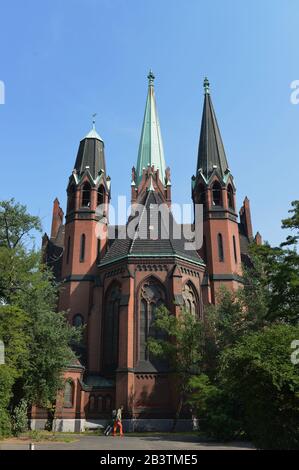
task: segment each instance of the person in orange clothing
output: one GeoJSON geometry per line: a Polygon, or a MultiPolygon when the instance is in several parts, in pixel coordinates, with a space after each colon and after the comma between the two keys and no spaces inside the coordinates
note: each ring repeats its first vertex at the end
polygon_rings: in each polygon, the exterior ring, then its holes
{"type": "Polygon", "coordinates": [[[116,418],[114,422],[113,433],[114,438],[116,436],[117,428],[119,428],[121,438],[123,435],[122,418],[123,405],[121,405],[117,410],[116,418]]]}

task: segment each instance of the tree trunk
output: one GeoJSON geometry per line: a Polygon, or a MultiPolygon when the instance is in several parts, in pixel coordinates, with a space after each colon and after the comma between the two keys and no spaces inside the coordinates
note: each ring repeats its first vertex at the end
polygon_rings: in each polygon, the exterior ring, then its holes
{"type": "Polygon", "coordinates": [[[171,432],[175,432],[176,426],[182,409],[183,403],[183,393],[181,393],[176,412],[172,427],[171,432]]]}

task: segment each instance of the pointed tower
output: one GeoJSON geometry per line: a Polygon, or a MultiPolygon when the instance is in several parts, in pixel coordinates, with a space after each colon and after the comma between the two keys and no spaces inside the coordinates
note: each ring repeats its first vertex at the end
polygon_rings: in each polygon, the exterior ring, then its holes
{"type": "Polygon", "coordinates": [[[207,77],[204,81],[204,103],[198,152],[196,175],[192,177],[192,197],[194,204],[203,204],[204,213],[203,234],[203,244],[200,254],[206,263],[207,269],[204,283],[205,301],[215,303],[217,290],[221,284],[233,289],[238,288],[240,284],[241,264],[240,243],[236,207],[236,190],[231,172],[229,168],[221,136],[211,98],[209,83],[207,77]]]}
{"type": "MultiPolygon", "coordinates": [[[[93,300],[92,291],[96,281],[97,263],[106,252],[107,236],[98,239],[98,225],[100,221],[106,225],[107,221],[110,196],[110,178],[107,176],[103,140],[96,131],[94,121],[93,128],[80,142],[74,169],[71,174],[67,188],[67,204],[64,245],[64,251],[61,276],[64,283],[60,296],[60,309],[69,311],[69,323],[88,323],[88,319],[93,300]]],[[[107,233],[106,229],[102,232],[107,233]]]]}
{"type": "Polygon", "coordinates": [[[138,154],[137,166],[132,168],[132,180],[131,184],[132,192],[132,203],[143,201],[147,190],[149,187],[159,192],[163,199],[170,207],[171,199],[171,193],[170,170],[166,167],[161,132],[155,97],[154,86],[154,75],[151,70],[148,75],[148,91],[141,135],[138,154]]]}

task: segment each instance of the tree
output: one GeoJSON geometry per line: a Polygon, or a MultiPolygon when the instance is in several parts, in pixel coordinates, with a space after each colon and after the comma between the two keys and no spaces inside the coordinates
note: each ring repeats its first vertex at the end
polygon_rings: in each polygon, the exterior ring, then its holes
{"type": "Polygon", "coordinates": [[[272,247],[268,244],[263,244],[265,245],[252,247],[251,250],[254,254],[255,258],[259,258],[263,266],[263,277],[261,281],[268,292],[268,301],[266,318],[268,322],[279,321],[287,322],[296,325],[299,319],[299,256],[295,250],[282,247],[272,247]]]}
{"type": "Polygon", "coordinates": [[[292,207],[289,211],[290,214],[294,214],[290,217],[282,220],[282,228],[291,230],[292,231],[298,231],[292,236],[288,236],[285,242],[282,243],[281,246],[295,246],[298,244],[299,240],[299,200],[296,200],[291,203],[292,207]]]}
{"type": "Polygon", "coordinates": [[[188,397],[188,401],[195,413],[198,419],[198,425],[200,434],[205,437],[209,437],[217,440],[226,441],[238,439],[243,439],[245,435],[244,427],[241,419],[242,413],[241,404],[237,396],[231,394],[220,384],[205,374],[201,374],[191,378],[189,383],[191,392],[188,397]]]}
{"type": "Polygon", "coordinates": [[[12,389],[15,378],[13,372],[10,367],[3,363],[0,367],[0,437],[4,437],[9,435],[11,431],[11,421],[8,409],[12,394],[12,389]]]}
{"type": "Polygon", "coordinates": [[[28,332],[28,326],[30,322],[28,314],[20,308],[16,306],[6,305],[2,305],[0,308],[0,335],[5,347],[5,364],[13,370],[14,378],[22,375],[23,371],[28,367],[29,353],[28,354],[29,348],[30,336],[28,332]]]}
{"type": "Polygon", "coordinates": [[[203,367],[205,372],[211,377],[215,376],[219,363],[220,356],[222,351],[232,346],[244,335],[251,331],[256,331],[267,323],[265,319],[267,312],[267,293],[264,287],[260,285],[260,271],[256,267],[245,270],[243,279],[244,283],[242,288],[237,291],[232,291],[223,286],[221,286],[217,294],[217,304],[206,307],[204,318],[204,356],[203,367]]]}
{"type": "Polygon", "coordinates": [[[286,449],[299,449],[299,372],[298,365],[293,364],[291,360],[291,347],[292,341],[299,338],[299,327],[285,324],[276,324],[266,327],[260,331],[243,336],[235,346],[224,351],[221,358],[221,364],[219,372],[219,379],[223,390],[235,398],[241,405],[243,426],[247,433],[259,448],[286,449]]]}
{"type": "Polygon", "coordinates": [[[6,201],[0,201],[0,247],[5,247],[9,249],[15,249],[20,245],[25,245],[28,239],[33,240],[31,233],[34,230],[41,231],[41,224],[40,220],[37,216],[33,216],[28,213],[26,206],[18,203],[17,204],[13,198],[6,201]]]}
{"type": "Polygon", "coordinates": [[[41,261],[41,252],[27,246],[28,241],[32,239],[32,230],[40,230],[41,225],[38,218],[27,213],[26,207],[11,200],[0,202],[0,300],[2,304],[0,308],[0,329],[6,348],[6,365],[0,367],[0,373],[4,374],[2,378],[5,389],[0,392],[0,404],[3,408],[3,427],[7,421],[7,409],[11,411],[19,405],[21,399],[25,398],[27,403],[48,406],[55,400],[58,391],[62,384],[62,375],[63,369],[76,358],[70,347],[71,343],[79,340],[81,332],[67,323],[65,314],[57,311],[58,287],[54,280],[53,274],[41,261]],[[4,398],[1,403],[1,392],[4,398]]]}
{"type": "Polygon", "coordinates": [[[175,375],[177,380],[179,392],[179,399],[173,426],[174,431],[183,406],[186,402],[189,389],[189,380],[194,374],[198,374],[201,369],[203,342],[203,329],[201,320],[183,308],[177,317],[169,312],[165,306],[163,306],[156,310],[154,324],[153,326],[155,330],[162,333],[163,338],[150,337],[148,341],[148,350],[155,356],[166,358],[169,364],[171,370],[175,375]]]}
{"type": "Polygon", "coordinates": [[[297,251],[297,247],[299,239],[299,201],[292,201],[292,207],[289,211],[293,216],[282,220],[282,228],[296,232],[291,236],[287,236],[286,240],[278,247],[272,247],[267,243],[261,246],[251,245],[250,252],[253,262],[252,273],[259,262],[260,269],[260,273],[259,281],[265,293],[267,291],[268,300],[267,305],[267,313],[266,317],[269,322],[278,321],[287,322],[296,325],[299,319],[299,255],[297,251]]]}

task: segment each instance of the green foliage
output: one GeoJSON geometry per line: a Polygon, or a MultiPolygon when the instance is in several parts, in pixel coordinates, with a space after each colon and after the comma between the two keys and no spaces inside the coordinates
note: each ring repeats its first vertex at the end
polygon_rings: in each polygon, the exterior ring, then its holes
{"type": "Polygon", "coordinates": [[[26,207],[11,201],[0,201],[0,300],[2,304],[0,308],[0,338],[4,341],[6,365],[0,367],[0,374],[5,374],[2,378],[3,384],[3,390],[0,386],[0,415],[1,427],[0,433],[8,433],[9,412],[24,397],[29,407],[33,403],[45,406],[49,406],[55,400],[57,392],[62,383],[61,378],[62,371],[75,357],[70,348],[70,344],[79,340],[81,332],[77,329],[68,325],[64,313],[56,313],[57,301],[57,289],[53,277],[52,272],[41,263],[41,253],[32,249],[27,249],[28,242],[32,241],[31,230],[40,231],[41,225],[38,218],[27,213],[26,207]]]}
{"type": "Polygon", "coordinates": [[[296,324],[299,319],[299,256],[295,250],[278,247],[273,248],[267,244],[263,244],[265,245],[252,247],[251,251],[255,256],[259,258],[263,266],[264,277],[261,280],[265,289],[268,293],[267,320],[271,322],[276,320],[296,324]]]}
{"type": "Polygon", "coordinates": [[[79,340],[79,332],[73,327],[67,324],[64,314],[50,311],[40,311],[32,330],[32,336],[33,340],[30,349],[30,364],[28,370],[28,374],[25,381],[24,386],[29,403],[34,403],[42,406],[49,407],[56,397],[58,391],[62,385],[62,372],[64,368],[75,360],[75,356],[69,346],[74,340],[79,340]]]}
{"type": "Polygon", "coordinates": [[[191,376],[199,372],[201,369],[203,349],[203,326],[202,321],[187,310],[183,309],[178,316],[171,314],[164,305],[155,311],[155,319],[153,327],[158,334],[156,337],[149,338],[148,343],[148,349],[152,355],[166,358],[174,374],[176,374],[180,397],[177,408],[173,428],[175,431],[176,422],[180,415],[182,407],[186,401],[187,394],[189,387],[189,380],[191,376]]]}
{"type": "MultiPolygon", "coordinates": [[[[291,217],[287,218],[282,221],[282,228],[290,230],[295,233],[291,236],[287,236],[286,241],[281,243],[280,247],[272,247],[266,243],[261,246],[251,245],[250,254],[253,262],[253,266],[249,271],[247,278],[250,282],[255,279],[259,284],[262,293],[265,300],[266,314],[266,318],[268,322],[279,321],[287,322],[296,325],[299,320],[299,255],[297,251],[297,247],[299,238],[299,201],[292,201],[291,217]]],[[[259,298],[252,295],[252,302],[250,305],[255,306],[256,303],[255,298],[259,303],[259,298]]]]}
{"type": "Polygon", "coordinates": [[[28,425],[27,404],[26,400],[22,399],[16,406],[14,410],[12,419],[13,427],[13,434],[17,436],[24,432],[28,430],[28,425]]]}
{"type": "Polygon", "coordinates": [[[5,437],[9,435],[11,431],[11,424],[10,417],[8,409],[9,403],[11,399],[12,393],[12,389],[14,381],[14,372],[11,367],[6,364],[0,366],[0,437],[5,437]]]}
{"type": "Polygon", "coordinates": [[[153,337],[149,338],[148,343],[149,350],[153,355],[167,358],[171,369],[177,373],[184,381],[189,376],[199,371],[201,366],[203,342],[203,329],[202,322],[190,312],[183,309],[178,317],[169,312],[164,305],[155,311],[155,317],[154,328],[158,331],[162,332],[164,339],[153,337]]]}
{"type": "Polygon", "coordinates": [[[264,448],[283,449],[299,448],[299,373],[298,366],[292,364],[290,357],[291,353],[291,342],[299,337],[299,327],[288,325],[278,324],[269,326],[262,330],[245,336],[233,347],[223,352],[219,374],[223,389],[230,395],[236,398],[237,402],[241,403],[243,427],[258,447],[264,448]]]}
{"type": "Polygon", "coordinates": [[[24,242],[28,242],[28,238],[33,239],[29,234],[33,230],[41,231],[41,224],[40,220],[37,216],[33,216],[28,213],[26,206],[16,203],[14,199],[12,199],[5,201],[0,201],[0,247],[6,247],[9,249],[15,249],[24,242]]]}
{"type": "MultiPolygon", "coordinates": [[[[255,331],[267,322],[265,321],[266,309],[266,296],[254,278],[252,282],[248,282],[246,286],[238,291],[234,292],[224,287],[220,287],[217,297],[217,304],[209,306],[206,310],[205,315],[204,335],[205,339],[204,356],[204,361],[203,366],[206,373],[213,376],[216,372],[219,362],[220,356],[223,350],[230,347],[236,343],[242,336],[250,331],[255,331]]],[[[245,275],[247,280],[251,277],[249,271],[245,275]]]]}
{"type": "Polygon", "coordinates": [[[282,220],[282,228],[289,229],[293,231],[298,231],[292,236],[288,236],[286,242],[282,243],[281,246],[290,245],[296,245],[299,241],[299,200],[296,200],[291,203],[292,207],[289,211],[290,214],[294,214],[290,217],[282,220]]]}
{"type": "Polygon", "coordinates": [[[222,388],[211,383],[209,377],[204,374],[190,378],[189,384],[191,392],[188,401],[191,407],[196,414],[199,421],[200,434],[204,436],[219,440],[225,441],[237,439],[243,439],[245,436],[240,417],[240,404],[237,405],[236,401],[222,388]]]}
{"type": "Polygon", "coordinates": [[[8,409],[13,397],[13,388],[17,380],[22,377],[28,365],[28,360],[29,356],[28,351],[29,336],[27,333],[27,329],[29,321],[28,316],[24,311],[17,307],[3,304],[0,308],[0,337],[4,343],[5,349],[5,364],[0,366],[0,435],[4,436],[9,434],[11,430],[11,426],[10,417],[8,409]]]}
{"type": "Polygon", "coordinates": [[[30,322],[28,314],[19,307],[10,305],[2,305],[0,308],[0,335],[5,347],[5,364],[10,367],[14,378],[21,376],[28,364],[28,350],[30,337],[28,331],[28,326],[30,322]]]}

